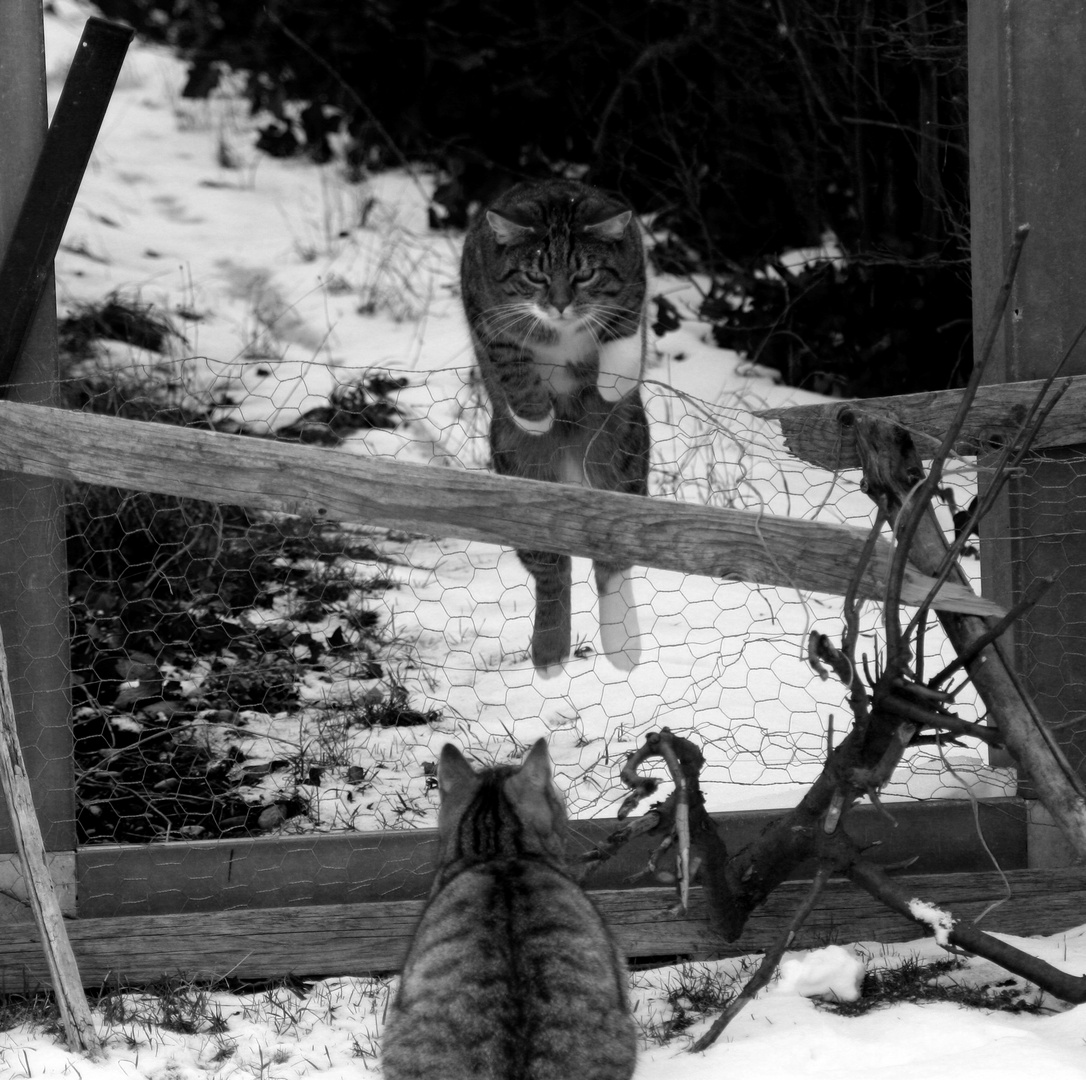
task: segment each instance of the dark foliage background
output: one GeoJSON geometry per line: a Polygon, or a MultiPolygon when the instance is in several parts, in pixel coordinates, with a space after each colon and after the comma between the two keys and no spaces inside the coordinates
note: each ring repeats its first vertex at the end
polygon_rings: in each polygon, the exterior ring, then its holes
{"type": "Polygon", "coordinates": [[[514,179],[587,165],[587,180],[619,190],[676,238],[657,253],[670,269],[708,269],[719,283],[707,305],[720,343],[740,348],[796,383],[844,393],[891,393],[958,385],[970,369],[964,0],[521,0],[104,0],[103,11],[177,47],[193,62],[188,94],[207,93],[221,64],[248,72],[251,102],[279,117],[262,141],[269,152],[328,156],[327,127],[341,123],[352,135],[355,168],[423,161],[443,170],[441,224],[462,226],[469,206],[514,179]],[[775,279],[754,274],[784,248],[816,243],[832,230],[848,258],[843,266],[775,279]],[[283,108],[288,99],[309,106],[293,120],[283,108]]]}

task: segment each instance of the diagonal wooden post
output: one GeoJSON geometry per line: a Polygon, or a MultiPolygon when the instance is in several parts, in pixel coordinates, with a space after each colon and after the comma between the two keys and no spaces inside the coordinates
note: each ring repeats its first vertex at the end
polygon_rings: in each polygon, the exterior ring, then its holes
{"type": "Polygon", "coordinates": [[[0,781],[26,883],[28,899],[41,937],[69,1047],[96,1057],[102,1050],[95,1030],[53,882],[47,865],[45,848],[19,740],[7,671],[6,652],[0,635],[0,781]]]}
{"type": "Polygon", "coordinates": [[[0,264],[0,377],[0,394],[16,369],[53,274],[53,263],[130,42],[134,32],[128,27],[92,17],[86,24],[62,92],[0,264]]]}

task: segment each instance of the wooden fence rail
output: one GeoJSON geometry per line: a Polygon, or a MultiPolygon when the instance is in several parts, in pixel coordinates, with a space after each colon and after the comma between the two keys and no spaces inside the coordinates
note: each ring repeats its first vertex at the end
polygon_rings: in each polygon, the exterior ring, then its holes
{"type": "MultiPolygon", "coordinates": [[[[109,978],[149,981],[179,971],[190,977],[268,978],[269,973],[306,977],[373,974],[398,970],[424,900],[360,903],[171,915],[84,919],[69,923],[69,933],[85,983],[100,985],[109,978]]],[[[675,898],[673,889],[595,891],[594,898],[629,957],[701,959],[763,951],[776,942],[810,885],[796,881],[779,887],[750,919],[740,943],[729,946],[710,932],[701,889],[692,889],[688,915],[676,919],[667,913],[675,898]]],[[[1010,887],[1013,895],[984,919],[983,929],[1015,934],[1055,933],[1080,923],[1086,894],[1086,867],[1061,870],[963,873],[896,878],[904,894],[929,900],[962,919],[976,918],[1010,887]]],[[[792,947],[815,948],[833,941],[904,941],[920,936],[919,928],[843,880],[830,882],[792,947]]],[[[33,923],[7,927],[0,949],[0,980],[18,990],[42,984],[47,974],[41,944],[33,923]]]]}
{"type": "MultiPolygon", "coordinates": [[[[319,448],[44,407],[0,402],[0,467],[16,472],[193,498],[300,515],[569,554],[773,586],[837,594],[848,590],[868,533],[850,526],[694,505],[458,470],[387,462],[319,448]]],[[[941,588],[935,608],[979,615],[1000,614],[1002,609],[956,584],[941,588]]],[[[878,599],[884,594],[892,548],[880,540],[861,579],[860,595],[878,599]]],[[[916,604],[926,596],[932,580],[912,568],[903,587],[903,602],[916,604]]]]}
{"type": "MultiPolygon", "coordinates": [[[[937,450],[961,402],[962,390],[950,390],[889,397],[842,401],[761,410],[756,415],[779,421],[789,450],[800,459],[832,471],[861,467],[861,461],[852,431],[837,421],[844,411],[855,411],[897,423],[911,433],[919,455],[928,458],[937,450]]],[[[993,451],[1013,437],[1045,383],[1044,379],[979,387],[954,451],[969,457],[993,451]]],[[[1050,412],[1032,446],[1037,450],[1086,444],[1086,376],[1072,376],[1057,380],[1063,395],[1050,412]]]]}

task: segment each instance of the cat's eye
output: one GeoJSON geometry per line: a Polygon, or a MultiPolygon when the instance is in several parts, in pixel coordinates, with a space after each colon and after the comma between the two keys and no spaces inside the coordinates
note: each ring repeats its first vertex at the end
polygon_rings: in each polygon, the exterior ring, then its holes
{"type": "Polygon", "coordinates": [[[548,283],[550,279],[547,275],[537,271],[525,271],[524,276],[530,283],[538,285],[544,285],[548,283]]]}
{"type": "Polygon", "coordinates": [[[597,276],[598,270],[585,270],[572,275],[571,280],[574,284],[582,285],[587,284],[594,280],[597,276]]]}

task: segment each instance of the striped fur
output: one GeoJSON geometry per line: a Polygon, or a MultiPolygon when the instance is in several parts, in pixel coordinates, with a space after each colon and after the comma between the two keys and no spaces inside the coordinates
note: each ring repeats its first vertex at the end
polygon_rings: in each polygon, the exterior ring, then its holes
{"type": "MultiPolygon", "coordinates": [[[[482,378],[492,409],[490,436],[493,466],[500,474],[581,485],[626,493],[646,494],[649,463],[649,430],[638,388],[644,365],[646,280],[644,254],[638,226],[625,202],[583,184],[557,180],[515,186],[475,220],[465,240],[461,272],[463,301],[482,378]]],[[[536,585],[537,611],[532,643],[532,661],[542,669],[567,659],[571,644],[568,560],[543,552],[519,551],[536,585]]],[[[601,594],[614,591],[614,578],[628,568],[622,564],[596,564],[596,578],[601,594]]]]}
{"type": "Polygon", "coordinates": [[[445,746],[440,763],[440,865],[429,902],[417,927],[383,1039],[382,1064],[385,1080],[629,1080],[635,1067],[635,1031],[628,1012],[625,965],[598,912],[581,888],[564,873],[562,855],[565,804],[553,783],[546,743],[539,740],[520,768],[502,767],[476,773],[453,746],[445,746]]]}

